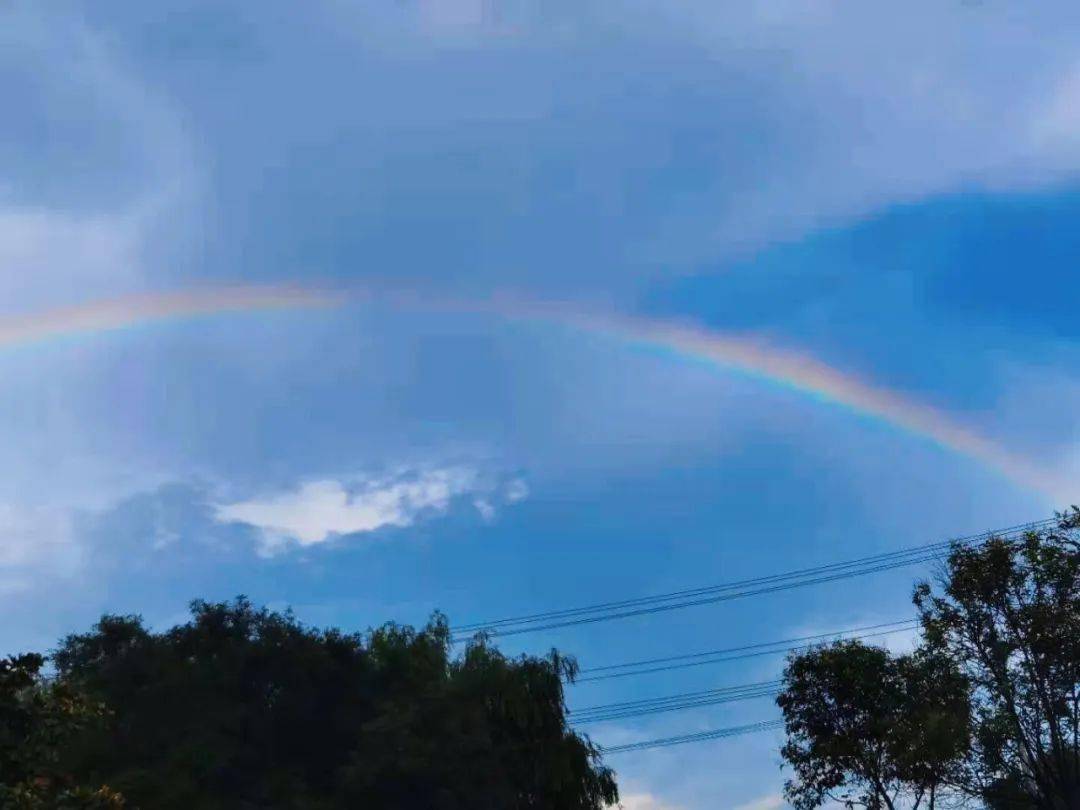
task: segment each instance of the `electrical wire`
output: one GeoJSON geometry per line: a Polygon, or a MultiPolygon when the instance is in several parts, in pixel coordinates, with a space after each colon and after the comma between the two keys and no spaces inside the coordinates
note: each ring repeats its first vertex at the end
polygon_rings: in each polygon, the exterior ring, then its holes
{"type": "Polygon", "coordinates": [[[667,696],[626,701],[598,705],[572,710],[575,715],[582,713],[620,708],[635,707],[660,702],[741,691],[745,690],[779,686],[782,681],[778,679],[771,680],[691,692],[685,692],[667,696]]]}
{"type": "Polygon", "coordinates": [[[812,644],[804,643],[833,639],[857,640],[886,636],[893,633],[916,629],[919,625],[917,618],[805,636],[782,640],[666,657],[648,659],[589,668],[580,670],[581,677],[576,678],[575,684],[641,675],[777,654],[781,654],[808,649],[812,644]]]}
{"type": "Polygon", "coordinates": [[[474,633],[483,633],[489,636],[506,636],[613,620],[697,606],[826,583],[936,560],[956,543],[969,545],[982,543],[993,537],[1010,538],[1051,525],[1056,519],[1047,519],[952,540],[933,543],[841,562],[732,582],[636,598],[462,625],[452,629],[454,641],[459,642],[474,633]]]}
{"type": "Polygon", "coordinates": [[[610,747],[599,747],[604,755],[616,754],[655,748],[667,747],[689,743],[722,739],[752,733],[779,729],[783,727],[783,720],[773,720],[670,737],[643,741],[610,747]]]}
{"type": "Polygon", "coordinates": [[[635,701],[577,710],[568,710],[571,721],[577,724],[591,724],[716,705],[756,698],[773,697],[779,694],[781,681],[776,680],[736,687],[687,693],[642,701],[635,701]]]}

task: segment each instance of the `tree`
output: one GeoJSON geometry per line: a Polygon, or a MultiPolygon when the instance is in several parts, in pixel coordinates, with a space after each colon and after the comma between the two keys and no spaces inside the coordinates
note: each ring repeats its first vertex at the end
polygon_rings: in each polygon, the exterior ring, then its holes
{"type": "Polygon", "coordinates": [[[338,808],[522,809],[597,810],[618,799],[614,779],[587,738],[575,734],[566,724],[563,685],[576,671],[573,661],[557,655],[508,659],[481,638],[453,658],[447,625],[440,615],[420,631],[391,624],[364,635],[310,629],[286,614],[257,609],[241,598],[231,603],[192,603],[192,621],[162,633],[149,632],[137,617],[105,616],[90,633],[67,637],[53,656],[60,678],[108,703],[115,710],[109,725],[70,749],[70,765],[79,773],[106,778],[138,806],[158,808],[289,808],[315,810],[338,808]]]}
{"type": "Polygon", "coordinates": [[[913,599],[921,615],[926,648],[953,661],[972,684],[973,749],[961,782],[964,789],[995,807],[1031,807],[1049,810],[1074,810],[1080,806],[1080,536],[1080,511],[1074,507],[1049,530],[1028,532],[1019,540],[996,538],[977,546],[958,544],[951,549],[937,592],[926,582],[917,586],[913,599]]]}
{"type": "Polygon", "coordinates": [[[784,687],[777,701],[783,712],[788,740],[780,753],[795,772],[784,788],[788,799],[798,810],[812,810],[830,801],[877,810],[902,806],[935,808],[939,796],[967,749],[967,683],[947,660],[925,653],[893,658],[886,650],[854,641],[843,641],[791,656],[784,671],[784,687]]]}
{"type": "Polygon", "coordinates": [[[104,717],[104,707],[85,698],[65,684],[45,682],[40,673],[46,659],[35,653],[0,659],[0,808],[7,810],[45,810],[55,808],[74,810],[109,810],[125,806],[120,795],[104,787],[93,790],[78,786],[61,765],[61,750],[70,739],[104,717]]]}
{"type": "MultiPolygon", "coordinates": [[[[509,660],[482,639],[469,646],[462,658],[450,663],[449,675],[431,680],[425,691],[427,700],[417,701],[409,689],[389,688],[384,710],[369,725],[344,774],[345,794],[360,807],[447,807],[486,810],[519,807],[556,808],[574,810],[604,807],[618,799],[610,772],[593,767],[598,753],[586,740],[568,731],[564,716],[563,683],[576,675],[576,663],[553,652],[546,658],[509,660]],[[444,747],[453,740],[452,752],[444,747]]],[[[394,627],[377,636],[375,648],[399,648],[408,635],[394,627]]],[[[396,666],[387,674],[394,683],[410,680],[396,666]]]]}
{"type": "Polygon", "coordinates": [[[896,760],[899,772],[915,798],[915,807],[923,806],[934,810],[943,790],[956,784],[971,743],[970,732],[969,685],[966,678],[950,660],[924,648],[895,659],[902,691],[902,711],[897,720],[892,755],[896,760]]]}

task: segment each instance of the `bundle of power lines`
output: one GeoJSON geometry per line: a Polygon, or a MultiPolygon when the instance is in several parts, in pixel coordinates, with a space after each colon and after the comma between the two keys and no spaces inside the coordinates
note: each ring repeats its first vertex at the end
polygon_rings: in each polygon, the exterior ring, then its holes
{"type": "Polygon", "coordinates": [[[573,723],[588,724],[612,721],[652,714],[669,712],[763,697],[772,697],[778,694],[781,682],[778,678],[770,681],[684,693],[669,696],[606,704],[587,708],[570,710],[573,723]]]}
{"type": "Polygon", "coordinates": [[[789,653],[806,649],[814,643],[845,637],[851,639],[862,639],[885,636],[897,632],[916,629],[919,622],[915,619],[902,620],[775,641],[729,648],[634,661],[582,669],[576,681],[578,683],[628,677],[772,655],[789,653]]]}
{"type": "Polygon", "coordinates": [[[993,537],[1012,538],[1048,527],[1055,523],[1054,518],[947,541],[940,541],[897,551],[783,573],[655,595],[462,625],[452,628],[453,639],[460,641],[477,633],[484,633],[490,636],[505,636],[614,620],[738,599],[842,580],[938,560],[956,543],[978,545],[993,537]]]}
{"type": "Polygon", "coordinates": [[[688,743],[714,740],[751,733],[773,730],[777,730],[783,727],[783,720],[770,720],[756,723],[665,738],[602,748],[604,754],[615,754],[654,748],[666,747],[688,743]]]}
{"type": "MultiPolygon", "coordinates": [[[[1012,539],[1053,526],[1057,519],[1048,519],[946,541],[936,542],[856,559],[776,574],[661,594],[479,622],[451,628],[453,640],[458,643],[481,633],[489,637],[508,636],[615,620],[716,603],[827,583],[939,560],[956,544],[978,546],[993,538],[1012,539]]],[[[917,629],[917,619],[904,620],[769,642],[592,667],[581,670],[577,683],[635,676],[799,651],[830,639],[864,639],[917,629]]],[[[582,726],[777,695],[782,681],[775,680],[593,706],[569,710],[571,721],[582,726]]],[[[750,724],[601,748],[606,755],[711,740],[782,728],[782,720],[768,720],[750,724]]]]}

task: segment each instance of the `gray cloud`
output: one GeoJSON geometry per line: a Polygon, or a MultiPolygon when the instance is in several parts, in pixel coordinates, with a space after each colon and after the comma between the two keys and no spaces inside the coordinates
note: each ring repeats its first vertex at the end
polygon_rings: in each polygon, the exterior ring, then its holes
{"type": "MultiPolygon", "coordinates": [[[[457,0],[365,5],[328,1],[299,8],[290,4],[149,6],[119,14],[94,4],[71,16],[82,59],[47,74],[61,97],[99,94],[108,104],[74,106],[83,116],[71,150],[56,154],[39,150],[31,131],[17,133],[7,149],[37,180],[18,179],[19,189],[55,187],[63,199],[76,197],[75,185],[57,185],[75,154],[110,174],[79,176],[79,194],[98,203],[119,188],[189,183],[164,227],[148,228],[144,282],[286,278],[313,274],[347,279],[372,278],[479,289],[508,284],[633,298],[643,280],[675,272],[696,272],[767,243],[931,195],[966,189],[1034,189],[1073,179],[1080,154],[1075,106],[1080,47],[1070,35],[1080,11],[1060,1],[1021,11],[1004,2],[896,5],[802,4],[779,0],[720,5],[692,0],[665,4],[592,1],[579,3],[457,0]]],[[[38,6],[21,5],[20,28],[42,27],[38,6]]],[[[60,121],[50,107],[37,120],[60,121]]]]}

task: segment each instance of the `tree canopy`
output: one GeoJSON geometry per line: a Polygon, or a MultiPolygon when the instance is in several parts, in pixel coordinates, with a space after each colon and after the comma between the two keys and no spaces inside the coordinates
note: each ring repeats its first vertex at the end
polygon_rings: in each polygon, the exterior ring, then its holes
{"type": "Polygon", "coordinates": [[[981,544],[953,544],[936,583],[918,583],[913,598],[921,620],[921,643],[912,655],[894,657],[884,650],[849,641],[798,653],[789,660],[779,701],[789,738],[781,754],[795,774],[787,784],[787,796],[798,809],[809,810],[834,799],[851,807],[881,808],[933,806],[944,793],[958,800],[968,798],[994,810],[1076,810],[1080,805],[1080,510],[1073,508],[1050,529],[1028,532],[1019,538],[994,537],[981,544]]]}
{"type": "Polygon", "coordinates": [[[1080,533],[1080,512],[1074,507],[1052,530],[1028,533],[1020,540],[993,539],[979,546],[956,546],[949,555],[939,589],[921,582],[913,597],[922,619],[926,647],[956,662],[970,682],[974,745],[961,787],[1005,807],[1019,795],[1028,806],[1059,810],[1080,808],[1080,533]]]}
{"type": "Polygon", "coordinates": [[[830,801],[869,808],[934,807],[938,794],[968,749],[966,714],[967,686],[963,678],[946,660],[922,653],[894,658],[886,650],[854,641],[843,641],[792,657],[784,672],[785,689],[777,700],[784,714],[788,740],[781,753],[794,770],[795,778],[787,783],[786,794],[796,808],[809,810],[830,801]]]}
{"type": "Polygon", "coordinates": [[[124,806],[123,797],[106,787],[93,789],[77,785],[73,774],[65,767],[61,752],[65,744],[94,724],[103,721],[107,712],[102,705],[87,700],[64,683],[49,683],[41,676],[45,658],[35,653],[0,659],[0,808],[16,810],[118,810],[124,806]]]}
{"type": "Polygon", "coordinates": [[[120,790],[132,806],[147,808],[288,808],[318,810],[349,807],[478,810],[516,808],[597,810],[618,800],[615,781],[593,745],[566,725],[563,686],[577,671],[573,660],[560,656],[508,658],[480,637],[454,658],[445,620],[438,615],[421,630],[390,624],[364,635],[308,628],[288,614],[258,609],[242,598],[230,603],[193,602],[191,621],[161,633],[151,632],[137,616],[106,616],[88,633],[66,637],[52,656],[59,681],[111,707],[111,717],[64,749],[64,759],[72,772],[120,790]]]}

